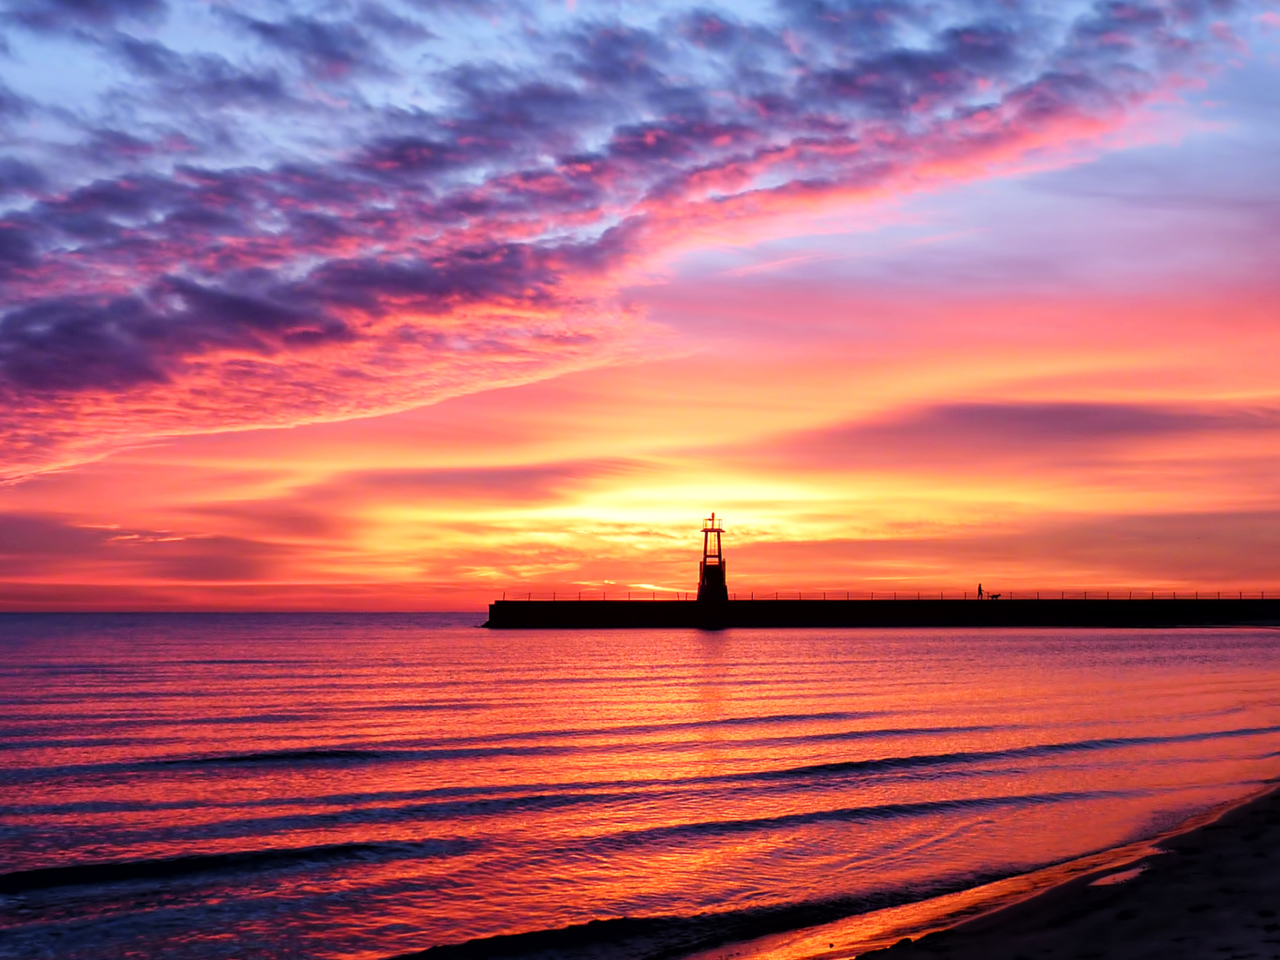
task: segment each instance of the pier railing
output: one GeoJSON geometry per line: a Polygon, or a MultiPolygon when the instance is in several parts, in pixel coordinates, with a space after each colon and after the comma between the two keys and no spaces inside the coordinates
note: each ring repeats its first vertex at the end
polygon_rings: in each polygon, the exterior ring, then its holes
{"type": "MultiPolygon", "coordinates": [[[[976,591],[746,591],[730,592],[730,599],[760,601],[828,600],[835,601],[866,600],[884,601],[901,600],[969,600],[987,602],[1006,600],[1103,600],[1126,601],[1161,600],[1219,600],[1280,599],[1280,590],[1232,591],[1187,591],[1114,589],[1107,590],[1003,590],[978,596],[976,591]]],[[[501,598],[505,601],[649,601],[696,600],[696,593],[692,591],[636,590],[590,591],[504,591],[501,598]]]]}

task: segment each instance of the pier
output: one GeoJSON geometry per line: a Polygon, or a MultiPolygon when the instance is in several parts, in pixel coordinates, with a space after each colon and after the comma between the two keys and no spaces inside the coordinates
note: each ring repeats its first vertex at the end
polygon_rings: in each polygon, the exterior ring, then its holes
{"type": "Polygon", "coordinates": [[[861,627],[866,628],[952,627],[1068,627],[1121,628],[1253,625],[1280,625],[1280,598],[1149,598],[1145,594],[1139,599],[968,599],[747,599],[710,603],[693,600],[500,600],[490,604],[487,626],[496,629],[739,628],[861,627]]]}
{"type": "Polygon", "coordinates": [[[547,600],[529,593],[491,603],[486,627],[494,629],[773,628],[834,627],[875,628],[1019,628],[1042,627],[1122,628],[1261,625],[1280,626],[1280,590],[1271,594],[1165,593],[1127,591],[982,593],[980,586],[974,594],[873,594],[854,597],[852,593],[788,594],[749,594],[747,599],[728,591],[722,541],[724,525],[713,513],[702,525],[703,551],[696,600],[681,592],[672,599],[658,599],[658,592],[614,598],[577,593],[576,597],[553,594],[547,600]]]}

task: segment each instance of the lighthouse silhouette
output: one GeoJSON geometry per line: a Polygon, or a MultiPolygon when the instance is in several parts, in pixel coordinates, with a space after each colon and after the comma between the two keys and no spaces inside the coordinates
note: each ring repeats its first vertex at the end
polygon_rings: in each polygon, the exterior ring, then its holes
{"type": "Polygon", "coordinates": [[[718,602],[727,602],[728,598],[725,569],[721,540],[723,531],[723,520],[717,520],[713,511],[710,518],[704,520],[702,530],[704,540],[697,597],[697,601],[718,602]]]}

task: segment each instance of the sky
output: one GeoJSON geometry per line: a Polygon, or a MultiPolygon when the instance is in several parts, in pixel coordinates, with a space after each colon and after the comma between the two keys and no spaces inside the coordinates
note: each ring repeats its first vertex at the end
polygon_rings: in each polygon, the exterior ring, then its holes
{"type": "Polygon", "coordinates": [[[658,0],[0,0],[0,610],[477,610],[504,594],[673,595],[696,588],[702,518],[723,516],[729,591],[1096,590],[1280,590],[1280,3],[1269,0],[795,0],[686,3],[658,0]]]}

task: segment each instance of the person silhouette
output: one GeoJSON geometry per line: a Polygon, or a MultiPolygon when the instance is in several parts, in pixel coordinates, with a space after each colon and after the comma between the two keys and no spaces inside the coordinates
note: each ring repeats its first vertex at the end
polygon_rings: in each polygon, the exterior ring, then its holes
{"type": "Polygon", "coordinates": [[[983,588],[980,582],[977,589],[977,596],[979,600],[983,599],[983,588]]]}

